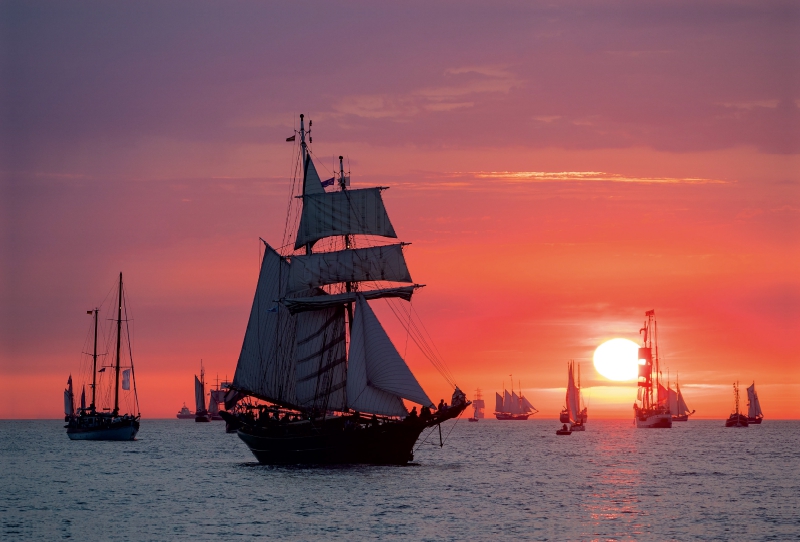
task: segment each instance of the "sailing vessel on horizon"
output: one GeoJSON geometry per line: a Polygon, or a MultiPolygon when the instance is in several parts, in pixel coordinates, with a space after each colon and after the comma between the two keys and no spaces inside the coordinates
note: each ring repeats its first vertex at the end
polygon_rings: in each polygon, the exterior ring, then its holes
{"type": "Polygon", "coordinates": [[[654,309],[645,313],[647,319],[639,332],[643,334],[643,342],[638,353],[639,365],[637,399],[633,406],[637,428],[672,428],[672,418],[668,407],[663,401],[659,401],[657,395],[660,384],[660,378],[657,336],[657,326],[654,309]]]}
{"type": "Polygon", "coordinates": [[[211,422],[211,415],[206,407],[205,400],[205,391],[204,368],[201,358],[201,364],[200,379],[195,374],[195,401],[196,403],[195,422],[211,422]]]}
{"type": "Polygon", "coordinates": [[[575,383],[574,372],[574,359],[568,363],[568,380],[567,397],[569,397],[570,384],[572,386],[577,396],[575,408],[571,416],[569,410],[569,398],[566,399],[567,406],[564,407],[560,413],[559,420],[562,424],[577,422],[582,426],[575,430],[579,431],[583,430],[588,419],[588,408],[584,406],[580,391],[581,390],[580,377],[580,364],[577,364],[577,383],[575,383]]]}
{"type": "Polygon", "coordinates": [[[512,390],[510,394],[505,388],[502,396],[496,392],[496,400],[495,415],[496,419],[501,420],[523,421],[528,419],[530,415],[537,413],[538,411],[523,395],[520,387],[520,393],[518,396],[513,389],[513,378],[512,381],[512,390]]]}
{"type": "Polygon", "coordinates": [[[472,422],[476,422],[481,419],[484,419],[485,415],[484,412],[485,404],[484,400],[482,396],[482,392],[480,388],[477,388],[475,394],[475,396],[472,402],[473,409],[474,409],[472,417],[468,418],[468,421],[472,422]]]}
{"type": "Polygon", "coordinates": [[[738,382],[734,382],[733,384],[735,403],[734,411],[725,422],[725,427],[749,427],[748,417],[741,413],[740,409],[739,392],[739,386],[738,382]]]}
{"type": "MultiPolygon", "coordinates": [[[[664,392],[667,398],[666,401],[672,417],[672,422],[683,422],[688,421],[688,417],[696,412],[693,410],[689,410],[684,399],[679,386],[677,374],[676,376],[676,386],[675,390],[672,389],[668,380],[666,389],[664,392]]],[[[659,389],[659,397],[661,397],[661,389],[659,389]]]]}
{"type": "Polygon", "coordinates": [[[118,302],[117,307],[116,330],[115,357],[111,366],[103,366],[98,370],[98,357],[105,356],[98,353],[99,308],[88,310],[87,314],[93,314],[93,346],[91,376],[91,401],[89,406],[85,406],[85,388],[82,392],[80,408],[75,409],[71,374],[68,383],[68,388],[65,392],[65,419],[68,438],[72,440],[133,440],[138,432],[141,418],[135,384],[128,318],[127,298],[124,294],[122,273],[120,271],[116,298],[118,302]],[[98,386],[106,389],[103,395],[109,398],[113,390],[113,406],[103,407],[99,404],[98,386]],[[120,390],[128,392],[127,397],[131,413],[120,414],[120,390]],[[103,383],[105,373],[108,368],[112,369],[114,374],[114,382],[103,383]],[[122,358],[125,354],[127,350],[129,365],[123,365],[122,358]],[[122,322],[125,322],[125,334],[122,333],[122,322]],[[123,349],[123,341],[127,347],[123,349]]]}
{"type": "Polygon", "coordinates": [[[195,415],[192,411],[190,411],[186,405],[185,401],[181,409],[177,414],[177,418],[180,419],[194,419],[195,415]]]}
{"type": "Polygon", "coordinates": [[[376,244],[376,238],[397,238],[380,195],[387,187],[350,189],[350,176],[344,172],[343,157],[339,157],[339,174],[323,182],[318,175],[306,137],[310,143],[311,120],[306,131],[302,114],[299,131],[286,141],[300,140],[299,153],[302,175],[297,206],[289,206],[282,250],[273,248],[262,239],[265,248],[251,312],[233,381],[224,401],[228,409],[245,396],[266,402],[269,406],[237,415],[225,410],[221,414],[262,464],[376,463],[381,464],[405,464],[413,459],[413,447],[422,431],[460,415],[470,403],[449,374],[421,325],[412,320],[413,310],[393,301],[397,298],[408,301],[420,286],[412,281],[402,252],[407,243],[376,244]],[[433,404],[391,341],[368,302],[384,298],[416,344],[455,389],[451,405],[431,411],[433,404]],[[293,244],[285,245],[292,224],[299,222],[293,244]],[[406,286],[383,286],[367,289],[366,285],[386,282],[411,284],[406,286]],[[409,414],[404,400],[422,406],[420,414],[415,405],[409,414]],[[335,185],[339,190],[325,191],[325,187],[335,185]]]}
{"type": "Polygon", "coordinates": [[[747,388],[748,398],[748,424],[761,424],[764,417],[756,391],[754,381],[751,386],[747,388]]]}

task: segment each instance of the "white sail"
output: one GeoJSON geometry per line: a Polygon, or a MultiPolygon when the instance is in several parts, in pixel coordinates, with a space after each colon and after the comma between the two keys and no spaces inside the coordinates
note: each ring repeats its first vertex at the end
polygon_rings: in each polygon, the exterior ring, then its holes
{"type": "Polygon", "coordinates": [[[747,388],[748,398],[748,417],[754,418],[759,417],[764,417],[761,409],[760,404],[755,388],[754,383],[751,386],[747,388]]]}
{"type": "Polygon", "coordinates": [[[339,306],[323,310],[301,313],[296,316],[295,393],[298,405],[311,409],[315,408],[321,411],[330,410],[342,410],[346,408],[346,353],[344,308],[339,306]]]}
{"type": "Polygon", "coordinates": [[[685,402],[679,387],[676,383],[677,405],[677,415],[684,415],[691,414],[690,410],[685,402]]]}
{"type": "Polygon", "coordinates": [[[292,405],[297,404],[294,390],[295,378],[294,372],[295,320],[283,306],[276,301],[284,296],[289,273],[289,263],[275,251],[267,245],[262,263],[255,295],[232,385],[236,389],[261,398],[280,403],[292,405]]]}
{"type": "Polygon", "coordinates": [[[498,393],[496,393],[496,402],[495,411],[498,412],[504,412],[503,396],[502,396],[498,393]]]}
{"type": "Polygon", "coordinates": [[[64,411],[66,416],[71,416],[74,414],[73,399],[72,395],[68,390],[64,390],[64,411]]]}
{"type": "Polygon", "coordinates": [[[569,363],[568,376],[568,382],[566,396],[567,409],[570,419],[570,421],[575,422],[579,421],[578,417],[580,410],[577,389],[574,379],[573,365],[569,363]]]}
{"type": "Polygon", "coordinates": [[[305,168],[306,176],[304,180],[304,188],[303,195],[320,194],[324,194],[325,192],[323,186],[322,188],[321,180],[317,172],[310,154],[306,158],[306,166],[305,168]]]}
{"type": "Polygon", "coordinates": [[[504,390],[503,411],[504,412],[511,412],[512,404],[512,398],[510,393],[506,390],[504,390]]]}
{"type": "Polygon", "coordinates": [[[295,250],[325,237],[355,234],[366,234],[393,238],[397,238],[382,201],[380,187],[323,193],[304,194],[303,199],[303,207],[299,229],[295,242],[295,250]]]}
{"type": "Polygon", "coordinates": [[[359,294],[357,302],[351,338],[347,382],[347,400],[349,408],[363,412],[400,416],[405,415],[406,411],[401,399],[402,398],[427,406],[433,406],[432,402],[423,390],[393,345],[363,296],[359,294]]]}
{"type": "Polygon", "coordinates": [[[528,401],[528,399],[523,396],[522,398],[521,396],[521,401],[524,414],[525,413],[527,413],[538,410],[528,401]]]}
{"type": "Polygon", "coordinates": [[[288,309],[291,314],[295,314],[306,311],[312,311],[332,308],[345,305],[346,303],[355,302],[359,296],[363,297],[368,300],[377,299],[387,297],[397,297],[409,301],[418,285],[410,286],[363,291],[361,292],[348,292],[332,295],[320,295],[308,297],[282,298],[281,303],[288,309]]]}
{"type": "Polygon", "coordinates": [[[391,245],[294,256],[291,260],[288,288],[288,292],[292,293],[324,285],[350,281],[379,281],[412,282],[404,257],[401,244],[391,245]]]}
{"type": "Polygon", "coordinates": [[[668,400],[667,405],[672,415],[682,415],[683,413],[679,411],[679,406],[678,393],[674,390],[669,387],[667,389],[668,396],[668,400]]]}

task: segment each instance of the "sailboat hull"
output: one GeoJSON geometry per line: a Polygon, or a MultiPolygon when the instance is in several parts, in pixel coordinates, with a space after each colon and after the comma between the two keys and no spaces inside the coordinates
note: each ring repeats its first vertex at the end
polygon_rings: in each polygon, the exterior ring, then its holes
{"type": "Polygon", "coordinates": [[[516,414],[504,413],[497,412],[495,415],[497,420],[504,420],[523,421],[529,418],[530,414],[516,414]]]}
{"type": "Polygon", "coordinates": [[[130,419],[113,423],[107,426],[99,427],[82,427],[72,424],[67,426],[67,435],[72,440],[95,440],[118,441],[129,441],[134,439],[139,429],[139,421],[130,419]]]}
{"type": "Polygon", "coordinates": [[[750,425],[757,424],[761,424],[763,419],[764,418],[758,417],[748,417],[748,424],[750,425]]]}
{"type": "Polygon", "coordinates": [[[688,415],[675,415],[673,416],[672,417],[672,421],[675,422],[684,422],[688,421],[688,415]]]}
{"type": "Polygon", "coordinates": [[[658,413],[648,414],[640,412],[636,417],[636,424],[637,428],[672,428],[672,416],[668,413],[658,413]]]}

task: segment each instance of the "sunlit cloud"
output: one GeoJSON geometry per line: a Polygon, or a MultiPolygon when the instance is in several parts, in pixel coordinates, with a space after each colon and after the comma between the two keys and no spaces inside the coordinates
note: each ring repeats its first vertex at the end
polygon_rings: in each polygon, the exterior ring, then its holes
{"type": "Polygon", "coordinates": [[[628,176],[620,174],[594,171],[543,172],[537,171],[479,171],[476,172],[453,173],[454,176],[470,176],[477,179],[489,179],[512,183],[549,182],[604,182],[627,183],[660,184],[725,184],[729,182],[724,180],[693,177],[654,177],[628,176]]]}

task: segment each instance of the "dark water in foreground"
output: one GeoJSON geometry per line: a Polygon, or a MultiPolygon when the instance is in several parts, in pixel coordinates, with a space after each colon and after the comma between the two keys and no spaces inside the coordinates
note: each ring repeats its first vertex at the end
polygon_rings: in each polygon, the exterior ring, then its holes
{"type": "Polygon", "coordinates": [[[667,430],[637,430],[627,421],[589,421],[586,433],[557,438],[555,421],[501,422],[493,420],[444,426],[445,435],[453,428],[442,450],[434,433],[416,454],[416,465],[405,467],[273,468],[258,465],[238,436],[225,434],[222,422],[205,424],[176,420],[144,420],[137,442],[70,442],[59,421],[0,421],[0,457],[3,481],[0,496],[0,540],[53,540],[216,540],[260,536],[298,540],[322,539],[441,540],[800,540],[800,421],[770,421],[745,429],[725,429],[721,421],[691,421],[667,430]]]}

